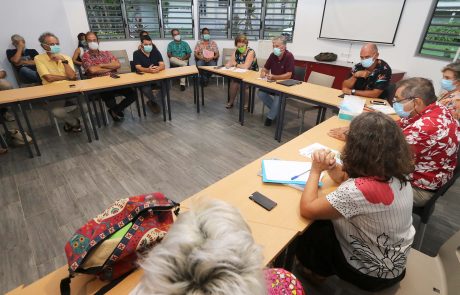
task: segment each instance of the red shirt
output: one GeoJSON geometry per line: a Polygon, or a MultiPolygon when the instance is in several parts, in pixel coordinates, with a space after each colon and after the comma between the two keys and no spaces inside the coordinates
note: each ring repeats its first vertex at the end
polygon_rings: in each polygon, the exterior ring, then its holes
{"type": "Polygon", "coordinates": [[[93,52],[88,51],[83,54],[82,59],[82,64],[86,74],[89,78],[101,76],[105,76],[118,72],[115,70],[100,74],[95,74],[91,75],[88,71],[88,68],[92,66],[97,66],[101,64],[112,63],[110,62],[118,60],[117,59],[117,58],[107,51],[101,51],[97,50],[99,51],[93,52]]]}
{"type": "Polygon", "coordinates": [[[288,72],[294,73],[295,66],[294,61],[294,57],[292,53],[287,50],[285,50],[285,51],[281,59],[280,59],[273,53],[271,53],[269,57],[264,66],[264,68],[271,71],[271,74],[276,75],[280,75],[284,74],[288,72]]]}
{"type": "Polygon", "coordinates": [[[452,116],[448,109],[436,102],[430,105],[421,113],[411,118],[403,118],[398,122],[403,131],[407,141],[411,146],[414,152],[415,167],[414,172],[410,175],[412,185],[419,188],[432,191],[436,190],[446,183],[452,176],[457,163],[457,152],[460,135],[458,122],[452,116]]]}

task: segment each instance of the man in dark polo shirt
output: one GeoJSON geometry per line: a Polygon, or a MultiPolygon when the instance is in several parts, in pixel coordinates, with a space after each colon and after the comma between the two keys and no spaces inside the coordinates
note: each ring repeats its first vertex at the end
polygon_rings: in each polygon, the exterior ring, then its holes
{"type": "MultiPolygon", "coordinates": [[[[294,59],[293,54],[286,49],[287,40],[283,35],[272,39],[273,49],[273,53],[271,53],[261,72],[261,78],[265,78],[268,80],[285,80],[291,78],[295,68],[294,59]]],[[[273,120],[277,117],[279,109],[279,96],[260,90],[259,89],[258,96],[270,110],[267,115],[264,126],[270,126],[273,120]]]]}
{"type": "Polygon", "coordinates": [[[40,83],[41,80],[37,72],[36,65],[35,67],[34,57],[38,55],[37,50],[33,49],[26,48],[26,44],[24,38],[17,34],[11,36],[12,43],[15,47],[15,49],[10,49],[6,50],[7,59],[10,61],[15,68],[19,76],[24,83],[40,83]]]}
{"type": "MultiPolygon", "coordinates": [[[[149,36],[142,36],[141,39],[141,45],[139,49],[133,53],[133,62],[137,71],[139,72],[150,73],[154,74],[159,72],[165,69],[165,65],[161,54],[153,43],[149,36]]],[[[152,85],[142,86],[142,92],[147,96],[149,100],[147,103],[147,105],[153,113],[159,113],[160,109],[159,105],[155,101],[155,97],[152,92],[152,85]]]]}
{"type": "Polygon", "coordinates": [[[352,70],[350,78],[344,81],[342,85],[342,90],[345,94],[376,98],[381,96],[390,83],[392,72],[390,66],[385,61],[378,59],[379,55],[377,46],[373,43],[367,43],[362,46],[360,53],[361,62],[355,65],[352,70]]]}

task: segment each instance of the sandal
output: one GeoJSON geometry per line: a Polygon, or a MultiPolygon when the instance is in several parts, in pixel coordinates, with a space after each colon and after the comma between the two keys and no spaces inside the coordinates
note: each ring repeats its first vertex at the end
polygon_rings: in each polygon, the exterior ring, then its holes
{"type": "Polygon", "coordinates": [[[66,123],[65,123],[63,128],[65,132],[71,132],[73,128],[70,124],[66,123]]]}
{"type": "Polygon", "coordinates": [[[233,104],[229,104],[229,102],[226,106],[227,109],[229,109],[233,108],[233,104]]]}

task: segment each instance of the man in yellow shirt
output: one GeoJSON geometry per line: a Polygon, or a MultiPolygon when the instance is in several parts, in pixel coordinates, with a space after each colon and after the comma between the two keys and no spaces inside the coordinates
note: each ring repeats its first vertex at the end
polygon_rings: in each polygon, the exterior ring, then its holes
{"type": "MultiPolygon", "coordinates": [[[[72,59],[68,56],[60,53],[60,48],[59,39],[53,34],[49,32],[45,32],[38,38],[42,48],[47,52],[37,55],[34,59],[38,73],[44,85],[61,81],[70,80],[76,80],[76,75],[72,59]]],[[[79,118],[80,113],[77,106],[73,102],[66,100],[64,108],[62,105],[53,107],[52,112],[55,117],[64,121],[65,122],[64,131],[69,132],[81,132],[82,130],[79,118]]]]}

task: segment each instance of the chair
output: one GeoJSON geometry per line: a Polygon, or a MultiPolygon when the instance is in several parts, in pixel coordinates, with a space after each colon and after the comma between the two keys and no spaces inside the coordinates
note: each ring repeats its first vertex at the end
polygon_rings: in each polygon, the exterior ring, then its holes
{"type": "Polygon", "coordinates": [[[439,198],[445,194],[460,176],[460,148],[457,154],[457,165],[454,171],[453,177],[449,181],[436,191],[434,195],[430,199],[423,207],[413,207],[413,214],[420,216],[420,222],[417,231],[416,239],[414,243],[413,247],[420,250],[422,245],[425,232],[427,224],[431,216],[434,211],[436,202],[439,198]]]}
{"type": "Polygon", "coordinates": [[[390,83],[387,88],[383,91],[379,98],[381,98],[387,100],[390,105],[394,104],[393,103],[393,99],[395,95],[396,89],[396,84],[394,83],[390,83]]]}
{"type": "Polygon", "coordinates": [[[21,78],[21,77],[18,72],[16,67],[12,64],[11,65],[12,69],[16,80],[19,87],[19,88],[23,88],[27,87],[38,86],[42,84],[40,83],[33,83],[27,82],[21,78]]]}
{"type": "Polygon", "coordinates": [[[130,73],[131,71],[131,67],[129,58],[127,53],[126,50],[113,50],[115,51],[110,51],[118,60],[122,66],[116,71],[121,74],[126,73],[130,73]]]}
{"type": "MultiPolygon", "coordinates": [[[[288,104],[297,108],[298,110],[298,118],[301,111],[302,113],[301,124],[299,128],[299,135],[303,131],[304,123],[305,112],[309,110],[318,109],[318,112],[321,112],[321,108],[318,107],[309,103],[294,99],[288,97],[287,102],[288,104]]],[[[309,77],[307,82],[310,83],[319,85],[331,88],[333,84],[336,77],[312,71],[309,77]]],[[[304,80],[306,69],[301,67],[296,66],[294,75],[295,79],[302,81],[304,80]]]]}

